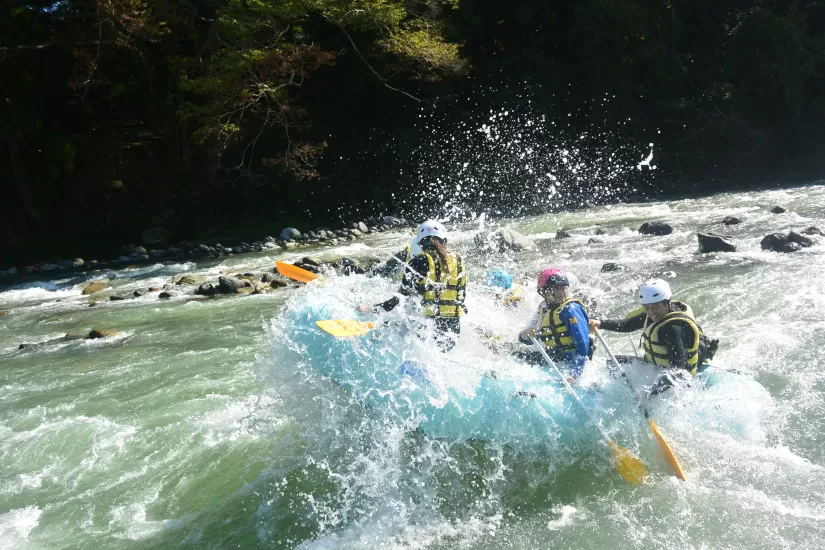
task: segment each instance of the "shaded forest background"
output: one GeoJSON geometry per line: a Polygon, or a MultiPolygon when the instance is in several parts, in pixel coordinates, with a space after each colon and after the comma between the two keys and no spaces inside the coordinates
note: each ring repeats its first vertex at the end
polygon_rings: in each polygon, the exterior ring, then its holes
{"type": "MultiPolygon", "coordinates": [[[[232,235],[266,228],[272,233],[287,224],[329,224],[396,209],[435,178],[462,178],[431,159],[460,162],[462,128],[475,130],[489,113],[507,109],[525,114],[509,126],[515,133],[527,118],[555,121],[566,136],[597,135],[598,147],[580,144],[579,163],[610,149],[639,159],[655,141],[657,171],[629,169],[620,175],[624,188],[653,193],[822,176],[825,171],[825,0],[585,0],[565,2],[542,0],[52,0],[5,0],[0,15],[0,264],[116,249],[150,227],[164,226],[174,238],[232,235]],[[456,129],[447,148],[436,134],[456,129]]],[[[551,168],[504,163],[498,176],[495,158],[519,157],[519,148],[533,149],[533,160],[553,155],[554,143],[536,144],[543,134],[533,134],[534,143],[514,142],[477,168],[473,198],[479,209],[510,196],[496,188],[518,186],[540,190],[551,168]]],[[[563,197],[572,205],[612,176],[598,171],[553,178],[563,197]]]]}

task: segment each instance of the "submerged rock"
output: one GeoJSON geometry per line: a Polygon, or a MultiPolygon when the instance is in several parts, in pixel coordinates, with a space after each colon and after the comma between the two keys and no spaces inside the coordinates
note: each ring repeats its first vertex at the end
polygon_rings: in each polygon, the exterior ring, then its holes
{"type": "Polygon", "coordinates": [[[147,290],[141,289],[136,289],[132,294],[134,298],[138,298],[144,296],[147,292],[147,290]]]}
{"type": "Polygon", "coordinates": [[[774,233],[764,237],[761,241],[760,244],[762,250],[772,251],[786,253],[796,252],[802,249],[803,245],[798,242],[790,241],[789,236],[779,233],[774,233]]]}
{"type": "Polygon", "coordinates": [[[120,334],[120,331],[114,330],[104,330],[94,329],[90,331],[86,337],[86,339],[96,339],[110,337],[120,334]]]}
{"type": "Polygon", "coordinates": [[[177,295],[177,293],[171,290],[166,290],[161,292],[158,296],[159,299],[169,299],[177,295]]]}
{"type": "Polygon", "coordinates": [[[697,234],[700,253],[723,252],[735,252],[737,248],[730,238],[726,236],[710,232],[704,233],[701,232],[697,234]]]}
{"type": "Polygon", "coordinates": [[[483,250],[493,250],[501,252],[508,251],[535,250],[538,248],[535,242],[512,228],[505,227],[489,233],[479,233],[475,235],[474,240],[477,247],[483,250]]]}
{"type": "Polygon", "coordinates": [[[123,296],[117,295],[112,295],[108,297],[110,301],[119,301],[126,300],[127,298],[123,296]]]}
{"type": "Polygon", "coordinates": [[[109,281],[105,279],[100,280],[96,280],[90,281],[82,291],[82,295],[90,295],[101,291],[109,287],[109,281]]]}
{"type": "Polygon", "coordinates": [[[212,296],[218,293],[219,289],[215,287],[212,283],[207,282],[200,285],[195,292],[196,295],[207,296],[212,296]]]}
{"type": "Polygon", "coordinates": [[[205,279],[205,277],[198,275],[192,275],[188,274],[179,277],[175,282],[175,285],[181,286],[184,285],[194,285],[202,283],[205,279]]]}
{"type": "Polygon", "coordinates": [[[796,232],[791,231],[787,237],[788,241],[791,242],[796,243],[803,247],[808,247],[813,246],[814,242],[812,239],[796,232]]]}
{"type": "Polygon", "coordinates": [[[671,234],[673,230],[672,226],[667,223],[659,221],[644,222],[637,231],[644,235],[662,236],[671,234]]]}
{"type": "Polygon", "coordinates": [[[789,210],[785,207],[780,205],[775,205],[774,207],[770,209],[770,212],[776,214],[786,213],[789,210]]]}
{"type": "Polygon", "coordinates": [[[623,271],[627,269],[624,265],[617,263],[611,262],[603,264],[600,271],[603,272],[612,272],[623,271]]]}
{"type": "Polygon", "coordinates": [[[602,235],[606,234],[606,231],[601,227],[596,227],[594,231],[594,235],[602,235]]]}
{"type": "Polygon", "coordinates": [[[561,228],[557,230],[555,237],[556,239],[560,239],[571,238],[571,235],[568,230],[564,228],[561,228]]]}
{"type": "Polygon", "coordinates": [[[805,235],[821,235],[819,236],[825,235],[825,233],[823,233],[821,229],[820,229],[816,226],[810,226],[800,232],[805,235]]]}
{"type": "Polygon", "coordinates": [[[733,225],[740,224],[742,219],[736,216],[727,216],[723,219],[722,223],[725,225],[733,225]]]}
{"type": "Polygon", "coordinates": [[[232,294],[240,292],[241,289],[249,286],[245,280],[240,280],[236,278],[226,277],[223,276],[219,277],[218,286],[220,293],[225,294],[232,294]]]}

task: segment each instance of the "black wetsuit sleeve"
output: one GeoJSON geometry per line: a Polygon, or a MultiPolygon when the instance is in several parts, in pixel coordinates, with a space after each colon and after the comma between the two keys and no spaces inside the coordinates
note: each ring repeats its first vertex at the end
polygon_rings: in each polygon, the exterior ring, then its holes
{"type": "MultiPolygon", "coordinates": [[[[399,289],[398,294],[406,296],[414,295],[417,291],[417,283],[424,277],[427,272],[429,267],[426,257],[420,255],[413,258],[408,265],[408,269],[406,269],[399,289]]],[[[394,309],[400,302],[399,296],[393,296],[392,298],[375,306],[377,308],[381,308],[387,311],[394,309]]]]}
{"type": "Polygon", "coordinates": [[[632,332],[643,329],[647,315],[647,314],[643,312],[630,318],[613,320],[605,319],[600,321],[599,328],[604,330],[618,332],[632,332]]]}
{"type": "Polygon", "coordinates": [[[689,369],[686,358],[685,346],[683,338],[685,333],[685,328],[681,322],[670,322],[662,327],[659,331],[659,337],[667,347],[668,353],[668,359],[671,367],[685,369],[689,369]]]}

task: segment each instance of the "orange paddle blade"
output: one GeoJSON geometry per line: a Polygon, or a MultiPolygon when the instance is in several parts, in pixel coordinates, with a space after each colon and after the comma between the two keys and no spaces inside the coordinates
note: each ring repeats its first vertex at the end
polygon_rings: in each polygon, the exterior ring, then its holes
{"type": "Polygon", "coordinates": [[[373,329],[375,325],[371,322],[364,322],[352,320],[321,320],[316,322],[317,326],[326,332],[336,337],[346,337],[361,336],[367,333],[373,329]]]}
{"type": "Polygon", "coordinates": [[[285,262],[276,261],[276,268],[281,275],[300,282],[306,283],[319,278],[319,276],[309,271],[285,262]]]}
{"type": "Polygon", "coordinates": [[[674,470],[676,477],[682,480],[687,480],[686,476],[674,454],[658,427],[652,419],[649,419],[649,424],[654,435],[658,441],[668,462],[674,470]]]}

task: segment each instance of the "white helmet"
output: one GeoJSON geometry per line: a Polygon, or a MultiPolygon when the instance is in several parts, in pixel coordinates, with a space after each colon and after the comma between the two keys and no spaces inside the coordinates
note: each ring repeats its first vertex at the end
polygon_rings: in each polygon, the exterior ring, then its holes
{"type": "Polygon", "coordinates": [[[642,284],[639,290],[639,302],[643,305],[658,303],[670,299],[672,295],[672,292],[669,284],[665,281],[661,279],[651,279],[642,284]]]}
{"type": "Polygon", "coordinates": [[[416,232],[416,236],[418,244],[423,238],[430,237],[436,237],[447,241],[447,230],[443,224],[434,220],[428,220],[420,224],[416,232]]]}
{"type": "Polygon", "coordinates": [[[410,243],[410,258],[414,257],[422,253],[423,251],[420,246],[418,242],[418,235],[416,234],[412,239],[410,243]]]}

